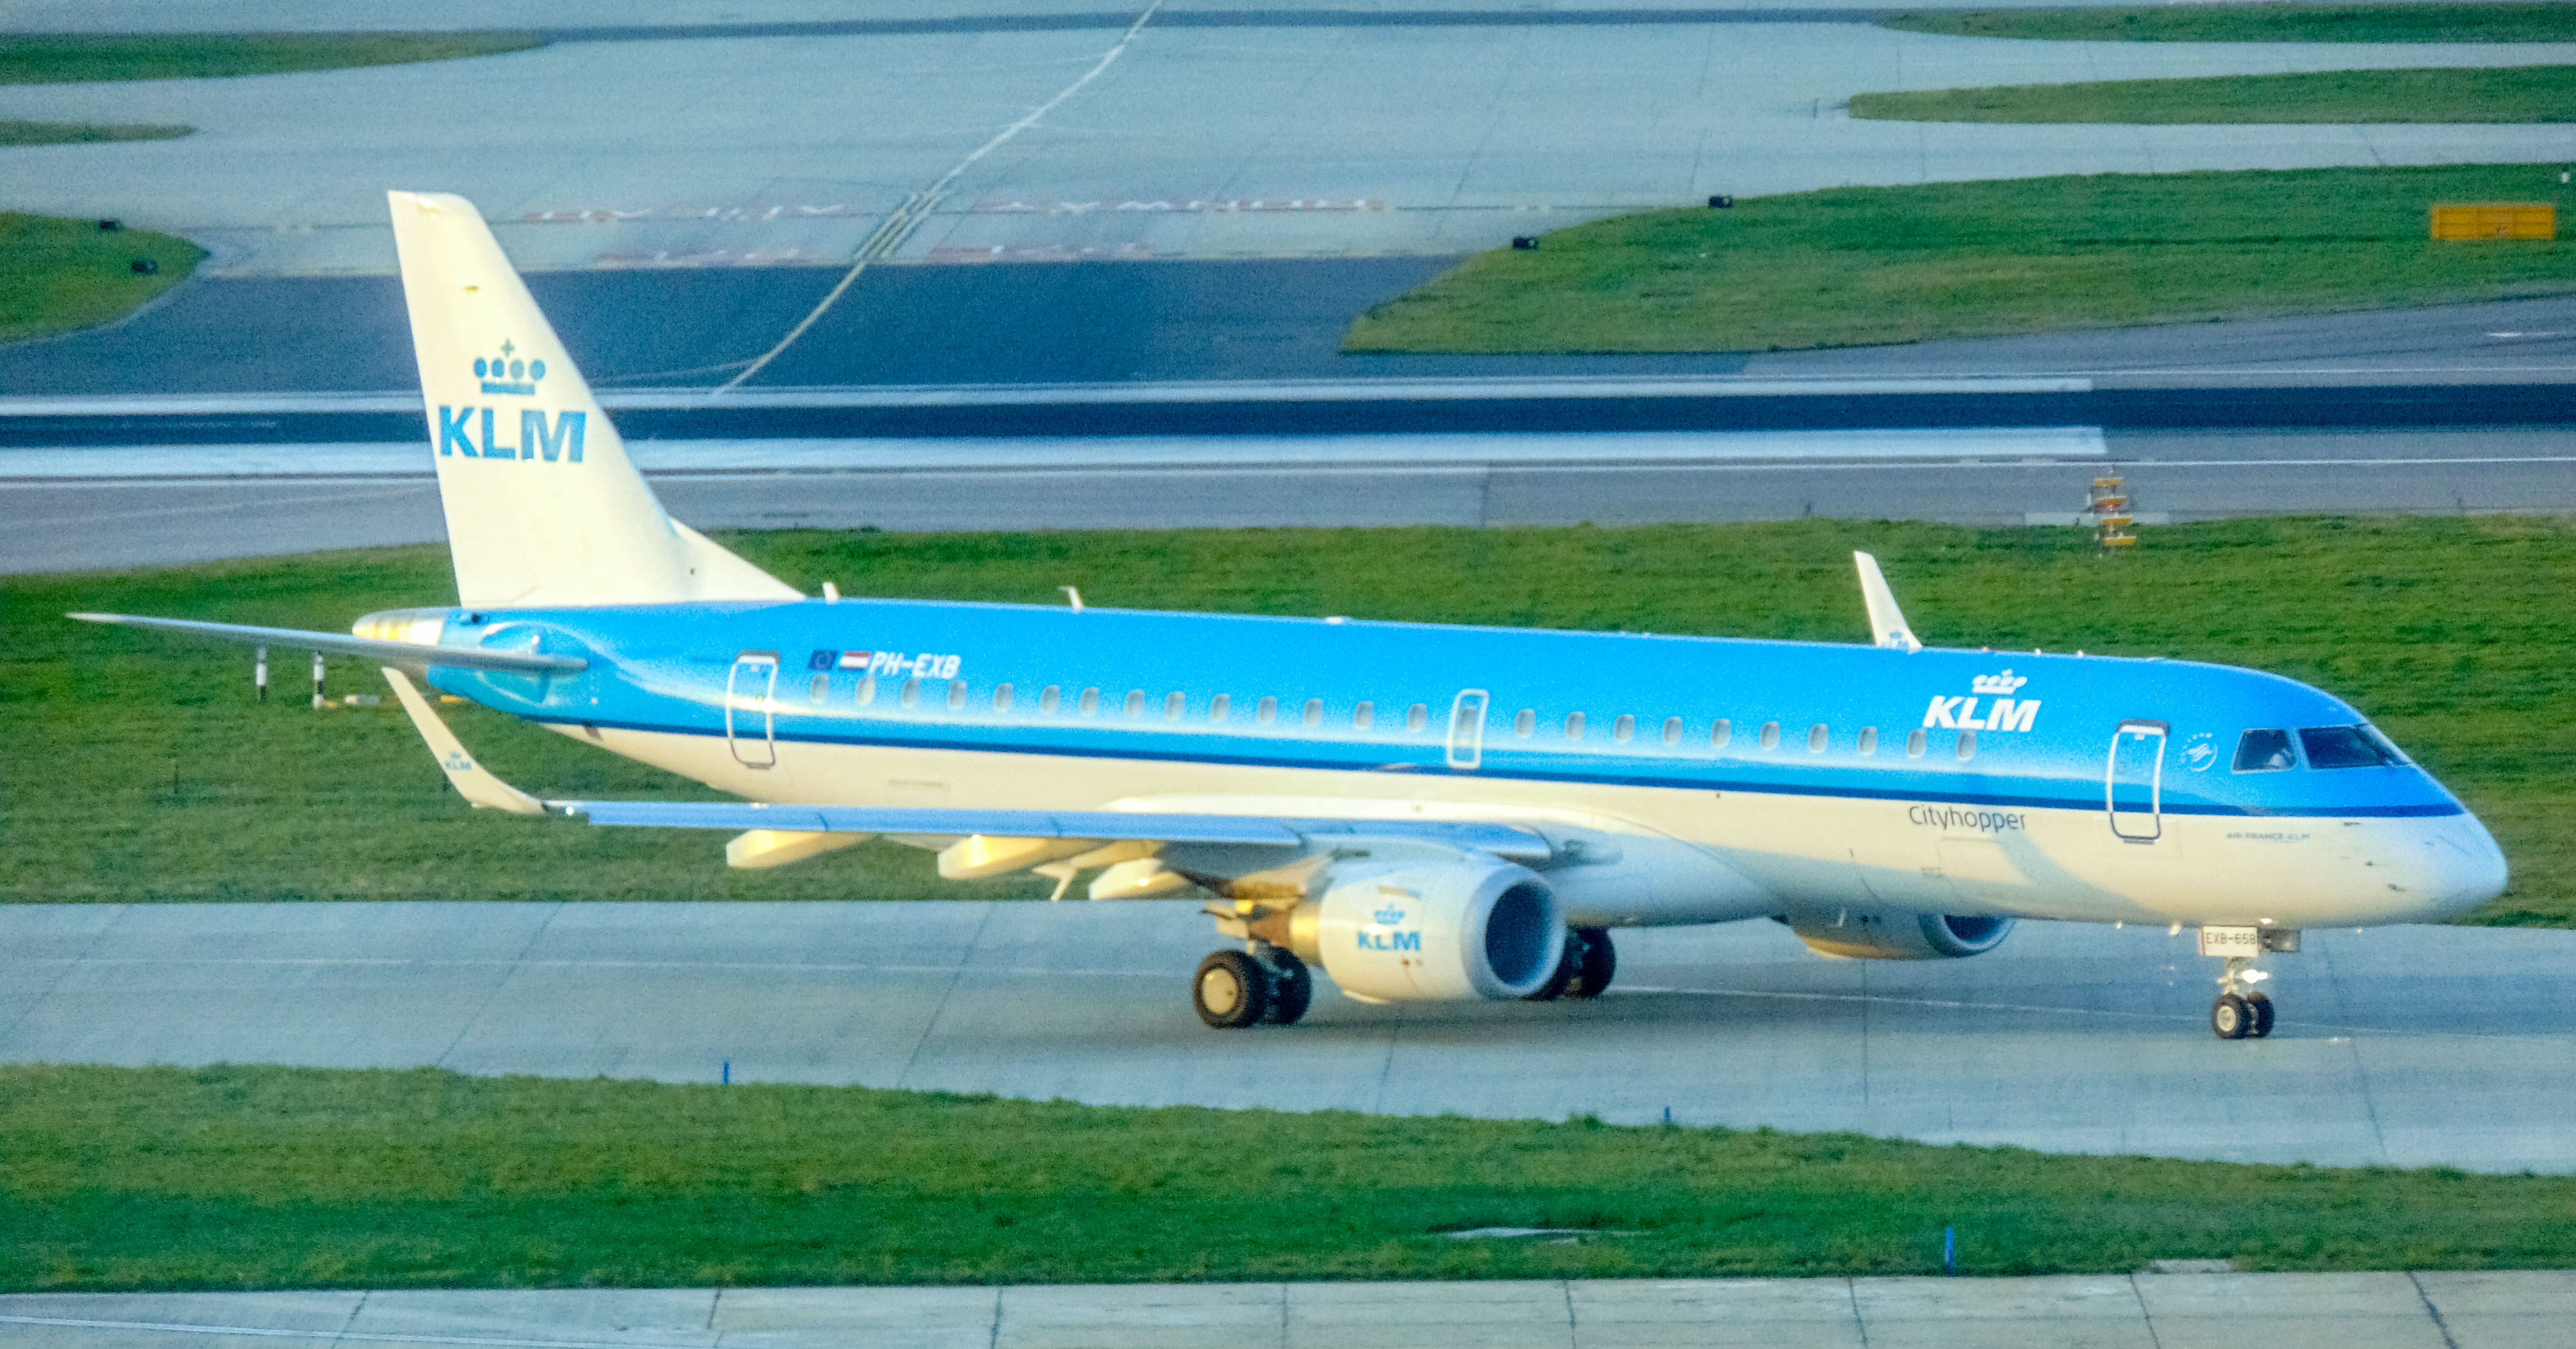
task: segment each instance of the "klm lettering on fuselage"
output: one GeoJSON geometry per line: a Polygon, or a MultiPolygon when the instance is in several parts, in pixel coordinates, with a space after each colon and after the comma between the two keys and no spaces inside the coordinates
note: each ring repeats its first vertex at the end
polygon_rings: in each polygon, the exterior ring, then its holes
{"type": "MultiPolygon", "coordinates": [[[[495,460],[535,460],[582,463],[587,412],[570,411],[551,416],[543,409],[519,408],[515,444],[502,444],[497,433],[506,415],[491,407],[439,405],[436,410],[438,454],[495,460]]],[[[547,372],[545,362],[517,360],[513,343],[504,342],[499,359],[476,358],[472,370],[484,394],[534,397],[547,372]]]]}
{"type": "Polygon", "coordinates": [[[1963,697],[1934,695],[1922,724],[1924,728],[2025,732],[2032,731],[2041,703],[2037,700],[2017,700],[2011,696],[2028,681],[2007,669],[1996,675],[1978,676],[1972,682],[1972,695],[1963,697]],[[1990,696],[1992,701],[1981,714],[1979,707],[1990,696]]]}

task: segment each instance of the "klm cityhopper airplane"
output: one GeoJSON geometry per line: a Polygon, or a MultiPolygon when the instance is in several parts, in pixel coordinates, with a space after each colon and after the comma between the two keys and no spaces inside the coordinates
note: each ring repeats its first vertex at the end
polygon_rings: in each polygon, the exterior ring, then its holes
{"type": "Polygon", "coordinates": [[[1295,1022],[1310,1003],[1312,963],[1359,1001],[1594,998],[1613,977],[1611,928],[1775,918],[1827,957],[1957,959],[1995,949],[2018,919],[2189,924],[2225,966],[2211,1024],[2221,1037],[2263,1036],[2274,1024],[2258,958],[2297,949],[2301,928],[2436,921],[2500,893],[2506,864],[2480,821],[2344,702],[2283,677],[2181,661],[1924,649],[1868,555],[1857,557],[1874,646],[974,604],[806,597],[667,516],[474,208],[458,196],[396,193],[391,208],[458,585],[456,605],[367,615],[349,636],[111,615],[75,616],[375,659],[456,787],[474,805],[617,824],[729,830],[732,866],[780,866],[880,835],[932,849],[952,879],[1032,870],[1098,900],[1199,892],[1224,939],[1192,980],[1197,1014],[1216,1028],[1295,1022]],[[488,775],[438,719],[417,681],[748,799],[745,803],[545,802],[488,775]]]}

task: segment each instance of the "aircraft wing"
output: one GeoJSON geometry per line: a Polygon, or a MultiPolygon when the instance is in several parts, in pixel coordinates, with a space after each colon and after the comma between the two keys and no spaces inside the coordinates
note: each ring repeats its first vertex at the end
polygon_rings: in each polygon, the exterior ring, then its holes
{"type": "Polygon", "coordinates": [[[1482,851],[1517,860],[1543,860],[1551,855],[1551,845],[1537,834],[1511,825],[1473,821],[1318,819],[1141,811],[1042,811],[960,808],[789,805],[736,802],[547,801],[549,809],[604,825],[891,835],[911,837],[967,837],[1300,847],[1342,836],[1399,837],[1482,851]]]}

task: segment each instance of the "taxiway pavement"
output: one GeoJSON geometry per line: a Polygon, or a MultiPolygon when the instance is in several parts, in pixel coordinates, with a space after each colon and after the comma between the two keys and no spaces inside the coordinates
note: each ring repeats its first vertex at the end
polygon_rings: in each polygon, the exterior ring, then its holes
{"type": "Polygon", "coordinates": [[[2088,1349],[2180,1349],[2253,1343],[2285,1349],[2528,1349],[2557,1344],[2576,1304],[2576,1274],[2560,1271],[2193,1273],[2002,1278],[1706,1279],[1061,1286],[613,1290],[365,1291],[0,1295],[0,1336],[43,1349],[274,1344],[281,1340],[505,1346],[533,1349],[788,1349],[857,1343],[913,1349],[1175,1349],[1213,1345],[1291,1349],[1646,1349],[1650,1346],[1759,1346],[1774,1349],[2084,1346],[2088,1349]]]}
{"type": "Polygon", "coordinates": [[[1108,1103],[1554,1118],[1590,1111],[1607,1120],[1835,1130],[2081,1153],[2576,1172],[2565,1085],[2576,1071],[2576,932],[2429,927],[2309,932],[2305,953],[2270,960],[2281,1026],[2269,1041],[2221,1042],[2205,1026],[2215,964],[2165,930],[2025,922],[1990,956],[1922,964],[1822,960],[1773,922],[1621,932],[1619,982],[1598,1002],[1362,1005],[1323,988],[1301,1026],[1218,1033],[1199,1025],[1186,997],[1190,970],[1217,942],[1191,902],[1089,903],[0,905],[0,1061],[128,1064],[246,1062],[704,1081],[783,1081],[959,1091],[1108,1103]]]}

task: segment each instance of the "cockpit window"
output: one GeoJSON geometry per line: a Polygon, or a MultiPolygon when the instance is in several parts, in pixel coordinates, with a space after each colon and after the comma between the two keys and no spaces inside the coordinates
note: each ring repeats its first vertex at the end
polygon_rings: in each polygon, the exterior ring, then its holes
{"type": "Polygon", "coordinates": [[[2288,731],[2279,729],[2251,729],[2242,733],[2233,763],[2233,771],[2241,773],[2280,771],[2295,767],[2296,763],[2288,731]]]}
{"type": "Polygon", "coordinates": [[[2321,770],[2386,765],[2399,760],[2367,726],[2338,726],[2317,728],[2302,728],[2298,733],[2310,766],[2321,770]]]}

